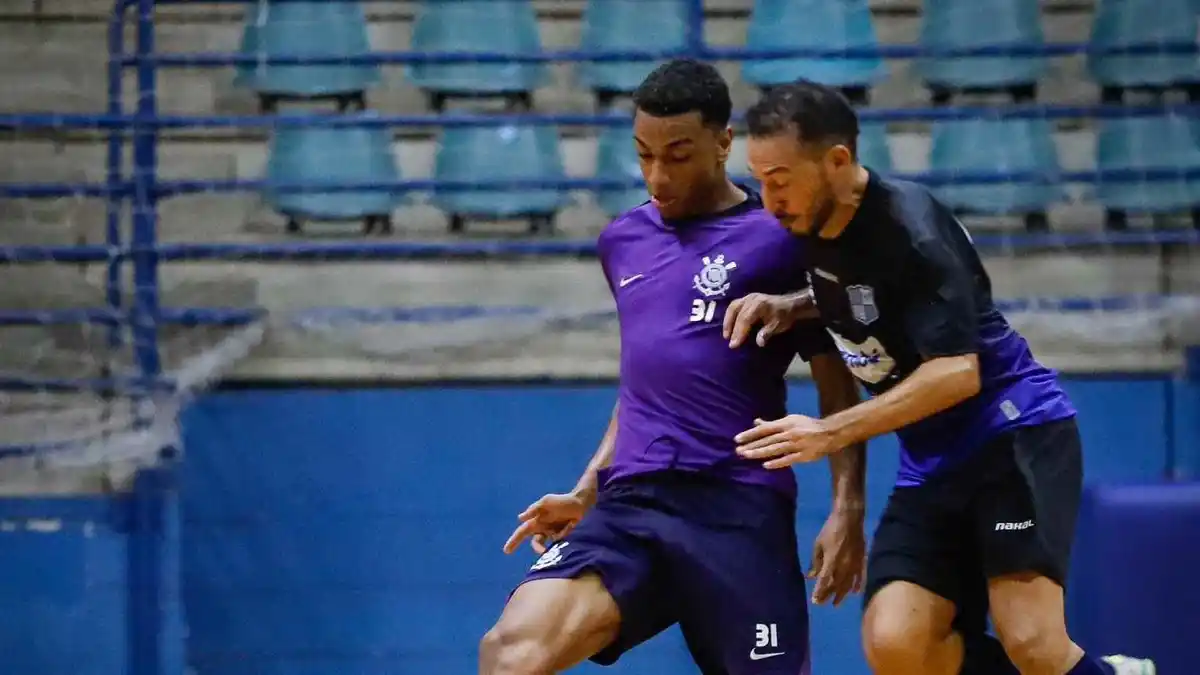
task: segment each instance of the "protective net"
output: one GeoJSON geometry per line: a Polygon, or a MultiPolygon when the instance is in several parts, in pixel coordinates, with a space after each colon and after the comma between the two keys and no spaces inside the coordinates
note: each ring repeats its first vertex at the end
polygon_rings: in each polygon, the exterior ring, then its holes
{"type": "MultiPolygon", "coordinates": [[[[16,30],[4,41],[9,115],[0,170],[5,280],[0,441],[16,456],[82,463],[154,454],[174,441],[174,416],[187,397],[221,378],[453,378],[613,376],[619,356],[612,302],[593,256],[593,241],[618,202],[637,202],[639,180],[628,134],[628,104],[607,95],[643,75],[649,66],[616,58],[585,66],[585,53],[682,49],[694,41],[689,2],[608,0],[587,3],[446,0],[426,3],[270,2],[203,4],[131,3],[121,30],[113,31],[110,2],[20,3],[4,10],[16,30]],[[125,72],[118,87],[106,87],[105,53],[125,72]],[[474,88],[511,95],[464,101],[453,95],[474,88]],[[429,51],[456,52],[449,61],[429,57],[429,51]]],[[[1190,218],[1197,181],[1195,108],[1184,89],[1144,100],[1092,84],[1083,53],[1092,36],[1093,8],[1052,2],[1038,20],[1044,34],[1005,43],[965,37],[957,16],[923,16],[916,4],[890,3],[874,8],[872,36],[903,64],[947,34],[963,37],[955,47],[1027,56],[1041,49],[1060,58],[1032,95],[1016,86],[933,103],[914,68],[891,71],[857,55],[870,73],[846,92],[856,99],[869,92],[861,151],[873,168],[932,182],[965,213],[1009,316],[1051,365],[1073,370],[1173,368],[1181,345],[1196,341],[1200,281],[1190,218]],[[1154,119],[1177,140],[1165,155],[1141,127],[1128,129],[1124,146],[1102,143],[1109,120],[1154,119]],[[1108,184],[1130,185],[1122,217],[1114,220],[1100,201],[1108,184]]],[[[808,29],[786,12],[764,24],[740,2],[708,2],[703,34],[707,48],[731,82],[737,111],[746,108],[770,74],[740,64],[748,34],[766,65],[788,65],[770,51],[825,52],[821,67],[847,60],[828,53],[864,48],[852,16],[807,44],[808,29]],[[768,22],[792,37],[787,45],[774,42],[768,22]]],[[[729,167],[744,174],[744,144],[739,133],[729,167]]],[[[1163,54],[1143,57],[1161,75],[1176,63],[1163,54]]],[[[1176,24],[1166,1],[1148,18],[1176,24]]]]}

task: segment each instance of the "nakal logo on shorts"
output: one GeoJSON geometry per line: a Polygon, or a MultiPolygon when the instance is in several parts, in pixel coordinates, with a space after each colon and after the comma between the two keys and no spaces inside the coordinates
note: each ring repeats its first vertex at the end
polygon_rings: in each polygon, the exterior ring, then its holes
{"type": "Polygon", "coordinates": [[[564,557],[563,550],[568,546],[569,542],[560,542],[555,544],[545,551],[531,567],[529,571],[537,571],[551,567],[559,563],[564,557]]]}
{"type": "Polygon", "coordinates": [[[1035,525],[1033,520],[1027,520],[1022,522],[998,522],[995,526],[995,531],[1010,531],[1023,530],[1031,528],[1035,525]]]}

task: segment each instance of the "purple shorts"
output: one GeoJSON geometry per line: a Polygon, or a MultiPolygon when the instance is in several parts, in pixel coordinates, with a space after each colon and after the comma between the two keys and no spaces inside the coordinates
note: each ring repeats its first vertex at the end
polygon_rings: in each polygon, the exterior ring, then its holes
{"type": "Polygon", "coordinates": [[[532,566],[524,581],[547,578],[574,578],[590,571],[599,575],[621,610],[621,628],[616,640],[591,658],[595,663],[612,665],[621,654],[678,622],[697,665],[704,674],[809,675],[810,669],[806,586],[797,551],[794,501],[771,489],[694,474],[666,471],[609,483],[601,490],[597,504],[569,535],[550,549],[532,566]]]}

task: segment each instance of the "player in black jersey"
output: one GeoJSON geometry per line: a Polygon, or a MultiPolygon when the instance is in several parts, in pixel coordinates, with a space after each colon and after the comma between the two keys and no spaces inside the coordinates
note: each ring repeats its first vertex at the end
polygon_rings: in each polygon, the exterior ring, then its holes
{"type": "MultiPolygon", "coordinates": [[[[896,431],[903,449],[900,474],[874,538],[869,563],[863,631],[868,660],[877,675],[946,675],[1012,672],[1013,664],[1024,675],[1154,675],[1153,662],[1122,657],[1092,658],[1070,639],[1065,626],[1063,592],[1082,480],[1081,445],[1073,408],[1052,371],[1042,366],[992,303],[990,281],[965,229],[948,209],[921,185],[880,177],[856,162],[857,115],[835,89],[804,81],[773,89],[747,113],[750,166],[763,185],[764,202],[787,229],[806,239],[806,260],[796,261],[811,271],[812,298],[842,358],[874,399],[820,420],[797,415],[759,424],[738,437],[742,456],[786,464],[817,459],[875,436],[896,431]],[[1008,662],[984,633],[988,610],[1008,662]]],[[[747,324],[781,325],[803,302],[765,302],[759,297],[733,308],[734,344],[745,338],[747,324]]]]}

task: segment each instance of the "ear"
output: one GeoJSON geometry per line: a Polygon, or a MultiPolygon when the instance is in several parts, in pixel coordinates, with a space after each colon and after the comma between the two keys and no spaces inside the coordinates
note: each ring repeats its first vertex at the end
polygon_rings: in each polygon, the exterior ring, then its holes
{"type": "Polygon", "coordinates": [[[826,153],[824,159],[825,168],[834,192],[834,197],[837,202],[843,204],[857,203],[859,196],[855,185],[857,173],[857,162],[847,146],[840,144],[831,147],[826,153]]]}
{"type": "Polygon", "coordinates": [[[724,165],[727,161],[731,152],[734,135],[731,127],[727,127],[717,132],[717,148],[718,160],[724,165]]]}

